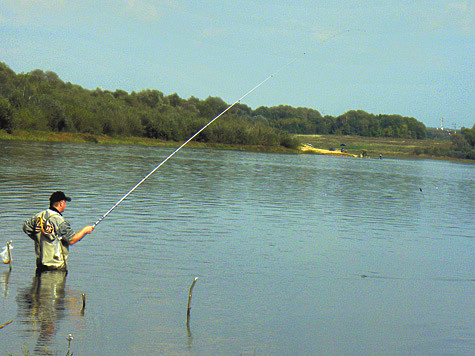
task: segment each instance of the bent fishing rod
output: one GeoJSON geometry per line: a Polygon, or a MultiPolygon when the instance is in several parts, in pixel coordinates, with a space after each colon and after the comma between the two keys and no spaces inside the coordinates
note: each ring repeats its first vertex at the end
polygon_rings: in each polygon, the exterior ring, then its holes
{"type": "MultiPolygon", "coordinates": [[[[96,227],[105,218],[135,190],[162,166],[192,140],[204,130],[233,107],[272,78],[279,73],[302,57],[308,53],[303,52],[292,59],[267,77],[230,105],[200,129],[168,156],[159,164],[144,177],[118,201],[100,218],[94,223],[93,227],[96,227]]],[[[331,36],[319,44],[322,44],[350,30],[345,30],[331,36]]]]}

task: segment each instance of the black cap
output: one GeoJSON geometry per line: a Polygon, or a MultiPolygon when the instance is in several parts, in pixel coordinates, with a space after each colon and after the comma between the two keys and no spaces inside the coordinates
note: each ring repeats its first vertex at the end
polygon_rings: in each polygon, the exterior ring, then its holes
{"type": "Polygon", "coordinates": [[[53,193],[50,198],[50,203],[51,205],[57,202],[63,201],[64,200],[70,202],[71,200],[71,198],[66,196],[63,191],[57,191],[53,193]]]}

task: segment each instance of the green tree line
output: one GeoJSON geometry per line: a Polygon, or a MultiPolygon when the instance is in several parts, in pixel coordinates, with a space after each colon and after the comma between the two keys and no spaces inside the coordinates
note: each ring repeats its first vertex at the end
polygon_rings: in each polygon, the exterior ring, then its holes
{"type": "MultiPolygon", "coordinates": [[[[183,100],[176,93],[166,96],[161,91],[149,89],[130,93],[119,89],[112,91],[99,89],[89,90],[70,83],[64,83],[56,73],[37,69],[25,74],[15,74],[5,63],[0,63],[0,129],[10,132],[14,130],[31,130],[87,133],[97,135],[146,137],[163,140],[183,141],[189,138],[208,122],[230,106],[220,98],[212,97],[202,100],[192,97],[183,100]]],[[[200,142],[206,142],[248,145],[281,146],[295,149],[300,143],[288,132],[280,130],[253,119],[252,111],[247,105],[237,104],[195,139],[200,142]]]]}
{"type": "MultiPolygon", "coordinates": [[[[96,135],[145,137],[163,140],[184,141],[190,137],[208,122],[227,108],[228,104],[218,97],[209,97],[203,100],[193,97],[184,99],[175,94],[165,95],[158,90],[148,89],[129,93],[120,89],[113,91],[99,89],[89,90],[68,82],[63,82],[56,73],[37,69],[30,72],[17,74],[4,63],[0,63],[0,129],[10,132],[17,130],[31,130],[87,133],[96,135]]],[[[331,134],[424,139],[428,136],[425,125],[413,118],[396,115],[375,115],[359,110],[353,110],[336,117],[321,114],[315,109],[279,105],[274,107],[261,106],[254,110],[244,104],[238,103],[196,138],[200,142],[204,142],[249,145],[282,146],[295,149],[299,143],[291,134],[331,134]]]]}
{"type": "Polygon", "coordinates": [[[416,148],[414,151],[415,155],[424,154],[432,156],[445,157],[449,157],[475,160],[475,125],[473,125],[471,129],[469,128],[463,128],[457,133],[451,133],[448,137],[446,133],[444,138],[450,140],[451,144],[449,148],[443,148],[439,146],[436,146],[428,148],[416,148]]]}
{"type": "Polygon", "coordinates": [[[351,110],[339,116],[335,117],[327,115],[322,117],[317,110],[305,108],[295,108],[283,105],[275,107],[259,107],[252,113],[271,126],[289,132],[297,134],[322,134],[345,135],[354,135],[370,137],[384,137],[405,138],[424,139],[427,135],[427,131],[424,124],[411,117],[405,117],[398,115],[376,115],[368,113],[362,110],[351,110]]]}

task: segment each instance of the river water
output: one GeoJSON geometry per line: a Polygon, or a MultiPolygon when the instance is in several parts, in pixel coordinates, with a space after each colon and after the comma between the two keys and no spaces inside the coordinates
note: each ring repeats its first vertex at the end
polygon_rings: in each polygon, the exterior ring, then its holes
{"type": "Polygon", "coordinates": [[[69,274],[35,274],[34,244],[21,230],[23,221],[47,206],[50,193],[60,188],[73,198],[63,214],[77,230],[98,220],[110,207],[174,150],[170,148],[0,141],[0,246],[12,239],[14,259],[10,273],[7,265],[0,266],[0,324],[13,320],[0,330],[2,353],[23,354],[23,350],[42,355],[66,354],[68,347],[67,335],[71,334],[70,351],[77,355],[418,355],[475,355],[474,261],[475,213],[475,165],[429,160],[359,159],[311,155],[281,155],[193,149],[183,149],[138,188],[96,227],[95,231],[70,248],[69,274]],[[197,276],[191,301],[190,320],[186,319],[189,288],[197,276]]]}

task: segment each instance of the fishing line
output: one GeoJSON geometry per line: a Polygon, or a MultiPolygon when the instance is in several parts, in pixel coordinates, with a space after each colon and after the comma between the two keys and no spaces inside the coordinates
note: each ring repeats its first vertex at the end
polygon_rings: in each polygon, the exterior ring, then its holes
{"type": "MultiPolygon", "coordinates": [[[[271,74],[259,83],[230,105],[224,110],[206,124],[168,156],[158,165],[143,178],[131,189],[118,201],[99,219],[94,223],[93,227],[95,227],[117,207],[121,203],[146,180],[178,152],[187,144],[192,140],[215,121],[224,114],[246,97],[264,84],[269,80],[289,66],[307,54],[308,53],[304,52],[299,54],[293,58],[277,70],[271,74]]],[[[337,33],[329,37],[320,43],[320,45],[342,34],[352,30],[346,30],[337,33]]]]}

